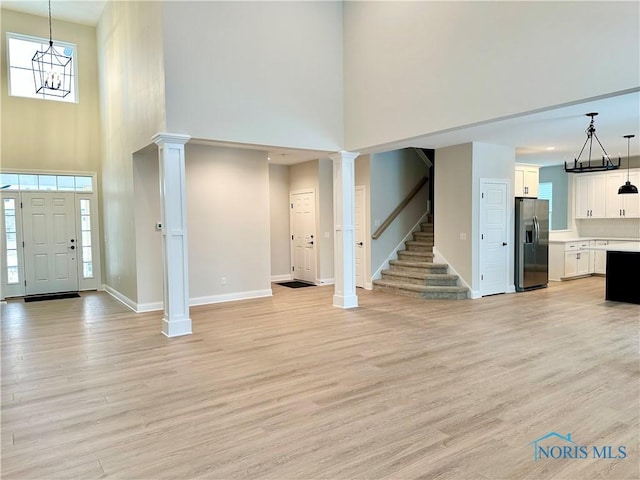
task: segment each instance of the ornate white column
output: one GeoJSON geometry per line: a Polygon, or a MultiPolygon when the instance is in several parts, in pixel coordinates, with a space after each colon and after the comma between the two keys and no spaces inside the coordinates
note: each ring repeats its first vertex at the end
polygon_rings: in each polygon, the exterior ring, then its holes
{"type": "Polygon", "coordinates": [[[333,162],[333,193],[334,215],[334,264],[335,290],[333,298],[333,305],[342,308],[353,308],[358,306],[355,283],[355,233],[354,220],[355,198],[354,171],[354,162],[359,153],[355,153],[343,151],[329,155],[333,162]]]}
{"type": "Polygon", "coordinates": [[[152,138],[159,148],[161,212],[163,248],[164,308],[162,331],[168,337],[192,334],[192,324],[189,315],[188,254],[186,213],[185,158],[185,144],[189,141],[190,136],[177,134],[159,133],[152,138]]]}

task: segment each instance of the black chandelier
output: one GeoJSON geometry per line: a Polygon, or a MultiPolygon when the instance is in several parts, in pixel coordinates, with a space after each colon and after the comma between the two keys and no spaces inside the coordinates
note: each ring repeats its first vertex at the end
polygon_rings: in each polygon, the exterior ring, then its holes
{"type": "Polygon", "coordinates": [[[72,57],[59,52],[53,45],[52,37],[51,16],[51,0],[49,0],[49,47],[44,51],[36,51],[32,59],[32,68],[34,79],[36,93],[46,96],[65,97],[71,92],[72,68],[72,57]]]}
{"type": "Polygon", "coordinates": [[[564,166],[565,172],[572,173],[582,173],[600,171],[614,170],[619,168],[621,164],[621,160],[619,156],[617,164],[613,163],[596,134],[596,130],[594,124],[594,117],[599,114],[596,112],[584,114],[592,119],[586,131],[587,137],[578,155],[574,160],[572,167],[567,165],[567,162],[564,162],[564,166]],[[603,154],[601,162],[596,161],[592,164],[591,158],[592,156],[592,145],[594,137],[601,148],[603,154]],[[589,142],[589,154],[588,161],[581,161],[580,158],[587,144],[589,142]]]}

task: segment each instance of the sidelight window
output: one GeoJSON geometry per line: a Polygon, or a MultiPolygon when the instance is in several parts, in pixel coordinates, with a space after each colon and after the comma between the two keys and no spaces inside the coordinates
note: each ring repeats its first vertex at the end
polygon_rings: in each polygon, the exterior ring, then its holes
{"type": "Polygon", "coordinates": [[[19,284],[18,258],[17,240],[16,217],[16,200],[13,198],[5,198],[3,208],[4,214],[6,249],[6,258],[7,280],[7,284],[19,284]]]}

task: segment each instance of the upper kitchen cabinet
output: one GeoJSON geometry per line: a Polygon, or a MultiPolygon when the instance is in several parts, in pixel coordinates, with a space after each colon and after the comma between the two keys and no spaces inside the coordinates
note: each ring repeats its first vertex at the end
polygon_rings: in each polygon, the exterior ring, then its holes
{"type": "MultiPolygon", "coordinates": [[[[627,180],[627,171],[618,171],[609,173],[606,177],[606,218],[640,218],[640,194],[618,194],[618,190],[627,180]]],[[[632,184],[638,186],[640,185],[640,169],[630,170],[629,179],[632,184]]]]}
{"type": "Polygon", "coordinates": [[[516,197],[526,197],[537,198],[538,194],[539,174],[539,167],[530,165],[516,164],[515,167],[515,181],[514,192],[516,197]]]}
{"type": "Polygon", "coordinates": [[[577,174],[575,181],[575,218],[579,219],[594,218],[605,218],[606,214],[605,203],[606,205],[606,176],[602,174],[577,174]]]}

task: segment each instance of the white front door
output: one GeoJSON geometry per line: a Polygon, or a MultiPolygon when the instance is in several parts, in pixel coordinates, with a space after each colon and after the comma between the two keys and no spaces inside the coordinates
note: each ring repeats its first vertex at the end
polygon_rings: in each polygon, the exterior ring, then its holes
{"type": "Polygon", "coordinates": [[[296,279],[316,283],[316,248],[317,240],[315,232],[315,191],[304,191],[306,192],[291,193],[291,219],[292,241],[292,255],[293,277],[296,279]]]}
{"type": "Polygon", "coordinates": [[[365,235],[366,227],[365,198],[365,186],[355,186],[355,214],[354,218],[355,226],[355,283],[356,287],[365,288],[365,276],[366,248],[365,235]]]}
{"type": "Polygon", "coordinates": [[[44,192],[23,192],[21,196],[22,206],[22,219],[24,238],[24,267],[27,295],[72,291],[78,291],[78,270],[77,266],[78,250],[78,241],[76,234],[75,194],[63,192],[58,193],[44,192]]]}
{"type": "Polygon", "coordinates": [[[508,259],[509,245],[513,241],[508,232],[508,222],[507,185],[506,181],[481,181],[480,215],[480,292],[482,296],[506,292],[509,279],[508,259]]]}

